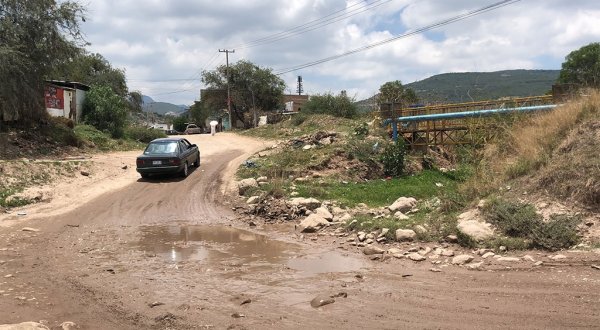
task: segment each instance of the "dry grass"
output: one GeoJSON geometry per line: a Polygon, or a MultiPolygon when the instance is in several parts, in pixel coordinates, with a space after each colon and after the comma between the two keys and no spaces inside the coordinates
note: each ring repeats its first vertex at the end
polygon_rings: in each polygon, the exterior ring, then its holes
{"type": "MultiPolygon", "coordinates": [[[[548,164],[560,145],[564,145],[566,139],[577,139],[578,136],[569,133],[578,128],[583,122],[591,118],[597,118],[600,111],[600,91],[590,90],[586,95],[561,106],[550,112],[539,113],[533,116],[522,116],[512,125],[506,125],[496,142],[488,145],[483,151],[482,160],[473,178],[467,182],[463,188],[464,192],[474,197],[488,194],[496,190],[509,180],[533,173],[548,164]]],[[[592,157],[597,157],[597,155],[586,155],[592,157]]]]}

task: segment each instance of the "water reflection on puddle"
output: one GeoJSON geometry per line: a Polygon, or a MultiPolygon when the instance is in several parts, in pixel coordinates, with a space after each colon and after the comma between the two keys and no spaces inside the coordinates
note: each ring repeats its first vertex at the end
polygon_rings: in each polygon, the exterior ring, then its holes
{"type": "Polygon", "coordinates": [[[341,272],[356,271],[364,266],[361,260],[345,256],[335,252],[316,253],[312,255],[303,255],[299,245],[271,239],[266,236],[243,230],[225,226],[189,226],[174,225],[170,226],[146,226],[141,228],[141,238],[137,245],[138,249],[147,253],[153,253],[169,262],[176,263],[186,261],[196,261],[208,264],[226,264],[253,267],[262,267],[272,265],[285,265],[292,269],[310,274],[333,272],[341,272]]]}

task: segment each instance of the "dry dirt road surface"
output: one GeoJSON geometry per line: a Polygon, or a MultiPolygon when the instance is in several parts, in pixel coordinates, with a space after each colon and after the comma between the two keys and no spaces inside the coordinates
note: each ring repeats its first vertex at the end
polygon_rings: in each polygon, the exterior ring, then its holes
{"type": "Polygon", "coordinates": [[[59,329],[64,321],[74,322],[79,329],[402,329],[410,328],[443,329],[463,329],[516,328],[531,329],[600,327],[600,271],[588,266],[598,260],[598,254],[570,254],[568,259],[540,267],[497,267],[492,271],[472,271],[456,266],[444,268],[442,272],[430,272],[431,263],[392,259],[384,262],[373,262],[364,256],[300,236],[289,226],[250,228],[232,212],[226,201],[235,168],[251,154],[268,146],[262,142],[228,134],[188,136],[189,140],[200,145],[203,164],[186,178],[139,179],[135,171],[135,152],[97,156],[92,160],[101,166],[84,179],[55,185],[53,201],[19,210],[27,215],[5,215],[0,221],[0,324],[12,324],[29,321],[41,322],[50,328],[59,329]],[[315,297],[324,302],[332,298],[335,302],[316,308],[310,305],[315,297]],[[25,226],[40,231],[22,231],[25,226]]]}

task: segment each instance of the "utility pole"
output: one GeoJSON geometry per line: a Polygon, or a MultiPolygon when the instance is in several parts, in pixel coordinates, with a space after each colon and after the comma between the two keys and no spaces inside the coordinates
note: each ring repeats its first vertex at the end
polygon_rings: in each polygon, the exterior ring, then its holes
{"type": "Polygon", "coordinates": [[[231,107],[230,86],[229,77],[230,77],[229,70],[229,64],[228,57],[229,53],[235,53],[235,49],[231,50],[223,49],[224,50],[219,49],[218,51],[222,53],[226,53],[226,61],[227,73],[226,71],[227,79],[227,102],[229,119],[230,129],[231,131],[233,128],[232,116],[231,107]]]}

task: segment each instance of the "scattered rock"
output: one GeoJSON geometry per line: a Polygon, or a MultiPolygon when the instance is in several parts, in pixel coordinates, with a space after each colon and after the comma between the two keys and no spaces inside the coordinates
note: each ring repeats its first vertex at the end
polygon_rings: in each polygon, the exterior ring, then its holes
{"type": "Polygon", "coordinates": [[[594,269],[600,270],[600,266],[596,265],[592,265],[590,266],[594,269]]]}
{"type": "Polygon", "coordinates": [[[63,330],[67,330],[76,329],[77,327],[76,323],[71,321],[68,321],[61,323],[60,326],[62,329],[63,330]]]}
{"type": "Polygon", "coordinates": [[[253,178],[246,178],[248,179],[244,179],[239,182],[238,183],[238,189],[239,195],[244,195],[246,191],[250,189],[250,188],[254,188],[258,187],[258,182],[253,178]]]}
{"type": "Polygon", "coordinates": [[[164,303],[158,301],[154,301],[156,302],[153,302],[147,305],[151,308],[159,306],[164,305],[164,303]]]}
{"type": "Polygon", "coordinates": [[[459,222],[456,227],[458,231],[467,236],[477,241],[482,241],[490,238],[495,234],[491,227],[491,224],[486,223],[475,220],[464,220],[459,222]]]}
{"type": "Polygon", "coordinates": [[[335,299],[332,298],[328,296],[318,296],[314,298],[313,298],[310,303],[313,308],[317,308],[326,305],[331,304],[335,302],[335,299]]]}
{"type": "Polygon", "coordinates": [[[425,247],[425,248],[418,251],[419,254],[423,256],[424,256],[430,253],[433,250],[429,247],[425,247]]]}
{"type": "Polygon", "coordinates": [[[528,255],[524,255],[526,256],[523,256],[523,260],[525,260],[531,262],[535,262],[535,260],[532,256],[528,255]]]}
{"type": "Polygon", "coordinates": [[[483,260],[484,259],[488,259],[487,258],[495,256],[495,253],[491,252],[486,252],[486,253],[482,255],[483,260]]]}
{"type": "Polygon", "coordinates": [[[337,220],[335,221],[346,222],[353,218],[352,217],[349,213],[345,213],[340,216],[341,217],[336,218],[337,220]]]}
{"type": "Polygon", "coordinates": [[[366,240],[366,233],[362,232],[359,232],[357,235],[357,240],[358,238],[359,242],[362,242],[366,240]]]}
{"type": "Polygon", "coordinates": [[[455,254],[454,250],[447,249],[443,249],[441,253],[442,256],[451,257],[455,255],[455,254]]]}
{"type": "Polygon", "coordinates": [[[398,211],[404,213],[411,210],[412,209],[417,205],[417,201],[415,198],[409,197],[399,197],[392,205],[388,206],[388,209],[393,212],[398,211]]]}
{"type": "Polygon", "coordinates": [[[503,252],[507,251],[507,247],[505,246],[500,246],[499,249],[499,251],[503,252]]]}
{"type": "Polygon", "coordinates": [[[249,198],[248,199],[246,202],[249,206],[250,205],[258,204],[260,200],[260,197],[258,196],[253,196],[249,198]]]}
{"type": "Polygon", "coordinates": [[[368,246],[363,249],[363,254],[368,255],[382,254],[386,251],[376,246],[368,246]]]}
{"type": "Polygon", "coordinates": [[[80,173],[82,176],[86,176],[86,177],[90,175],[90,173],[86,171],[82,171],[84,170],[80,171],[80,173]]]}
{"type": "Polygon", "coordinates": [[[301,232],[310,233],[315,232],[322,228],[322,227],[330,225],[328,221],[322,217],[316,214],[311,214],[300,223],[301,232]]]}
{"type": "Polygon", "coordinates": [[[259,183],[264,182],[268,182],[268,178],[266,176],[263,176],[259,177],[255,180],[259,183]]]}
{"type": "Polygon", "coordinates": [[[295,206],[305,207],[310,210],[314,210],[319,207],[321,206],[321,202],[314,198],[309,198],[295,197],[297,198],[292,198],[289,202],[290,205],[295,206]]]}
{"type": "Polygon", "coordinates": [[[538,261],[534,263],[534,266],[540,266],[544,263],[542,261],[538,261]]]}
{"type": "Polygon", "coordinates": [[[416,237],[416,233],[412,230],[408,229],[397,229],[395,233],[396,240],[400,242],[407,241],[412,241],[416,237]]]}
{"type": "Polygon", "coordinates": [[[393,255],[397,254],[401,254],[403,252],[400,249],[396,248],[391,248],[387,250],[388,253],[393,255]]]}
{"type": "Polygon", "coordinates": [[[430,268],[429,271],[434,272],[442,272],[442,270],[437,268],[430,268]]]}
{"type": "Polygon", "coordinates": [[[415,225],[413,229],[418,234],[426,234],[428,231],[424,226],[420,225],[415,225]]]}
{"type": "Polygon", "coordinates": [[[396,218],[398,220],[405,220],[409,219],[409,217],[403,213],[399,211],[398,210],[395,214],[394,212],[394,218],[396,218]]]}
{"type": "Polygon", "coordinates": [[[382,238],[386,236],[389,231],[389,229],[387,228],[383,228],[377,237],[380,238],[382,238]]]}
{"type": "Polygon", "coordinates": [[[236,318],[242,318],[246,317],[246,315],[241,313],[235,312],[237,313],[233,313],[231,316],[231,317],[236,318]]]}
{"type": "Polygon", "coordinates": [[[128,169],[128,165],[125,165],[120,168],[124,170],[128,169]]]}
{"type": "Polygon", "coordinates": [[[468,263],[470,263],[475,258],[471,255],[463,254],[464,255],[459,255],[454,257],[451,262],[453,264],[458,265],[462,265],[468,263]]]}
{"type": "Polygon", "coordinates": [[[422,261],[426,260],[426,257],[418,253],[412,253],[408,255],[407,254],[407,258],[414,261],[422,261]]]}
{"type": "Polygon", "coordinates": [[[473,270],[479,270],[483,264],[483,261],[476,263],[474,263],[467,265],[467,268],[473,270]]]}
{"type": "Polygon", "coordinates": [[[517,257],[502,257],[495,259],[500,262],[517,262],[521,261],[521,259],[517,257]]]}
{"type": "Polygon", "coordinates": [[[38,232],[41,230],[34,228],[28,227],[24,227],[23,229],[22,227],[22,231],[29,232],[38,232]]]}
{"type": "Polygon", "coordinates": [[[560,260],[568,258],[566,256],[561,254],[558,254],[556,255],[548,257],[553,260],[560,260]]]}
{"type": "Polygon", "coordinates": [[[315,211],[316,214],[319,215],[328,221],[333,221],[333,216],[326,207],[321,206],[321,207],[316,208],[315,211]]]}
{"type": "Polygon", "coordinates": [[[446,237],[446,241],[450,243],[457,243],[458,241],[458,237],[455,235],[449,235],[446,237]]]}
{"type": "Polygon", "coordinates": [[[21,322],[23,323],[13,324],[4,324],[0,325],[0,330],[49,330],[49,328],[45,325],[40,323],[34,322],[21,322]]]}

